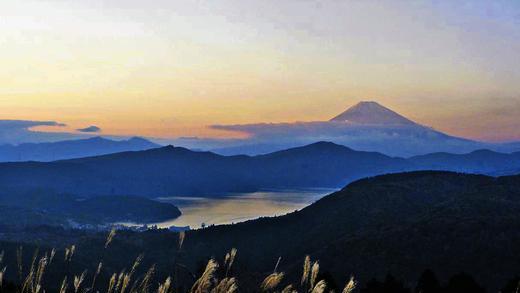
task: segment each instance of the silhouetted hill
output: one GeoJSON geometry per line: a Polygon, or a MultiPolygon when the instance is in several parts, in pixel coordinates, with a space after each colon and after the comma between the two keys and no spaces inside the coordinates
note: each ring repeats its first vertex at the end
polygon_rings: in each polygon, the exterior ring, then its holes
{"type": "Polygon", "coordinates": [[[0,162],[38,161],[46,162],[51,161],[68,159],[86,157],[128,151],[134,151],[150,149],[159,147],[160,146],[142,138],[135,137],[128,140],[117,141],[99,137],[85,139],[64,141],[48,143],[26,143],[15,146],[11,145],[0,145],[0,162]]]}
{"type": "MultiPolygon", "coordinates": [[[[301,274],[303,257],[307,254],[320,261],[321,272],[340,284],[351,274],[363,283],[374,277],[381,279],[389,272],[408,283],[415,281],[427,267],[439,275],[441,283],[445,283],[450,276],[464,272],[473,276],[491,292],[496,292],[498,288],[520,272],[520,176],[494,178],[482,175],[472,175],[443,172],[425,171],[380,176],[360,180],[300,211],[276,218],[265,218],[232,225],[217,226],[188,232],[181,253],[177,253],[177,235],[166,231],[148,231],[144,233],[118,232],[109,257],[103,261],[107,268],[118,268],[130,265],[138,254],[144,253],[147,267],[155,263],[158,277],[163,279],[170,273],[174,262],[181,262],[190,272],[197,272],[211,256],[220,258],[233,247],[239,250],[233,275],[239,278],[241,291],[250,292],[271,272],[279,257],[282,257],[278,270],[287,273],[287,280],[297,280],[301,274]]],[[[79,273],[87,267],[96,267],[107,234],[81,237],[70,235],[72,243],[77,244],[76,269],[79,273]]],[[[68,237],[65,232],[46,230],[44,235],[51,239],[68,237]]],[[[13,256],[16,252],[12,249],[5,254],[13,256]]],[[[108,278],[112,271],[106,271],[108,278]]]]}
{"type": "Polygon", "coordinates": [[[282,259],[281,270],[296,274],[301,271],[301,263],[304,255],[309,254],[339,281],[352,274],[364,281],[375,276],[381,278],[389,272],[407,280],[415,280],[424,268],[430,268],[439,273],[442,278],[464,271],[475,276],[490,288],[504,284],[507,279],[520,272],[520,201],[520,176],[495,178],[479,175],[470,175],[442,172],[415,172],[382,176],[360,180],[302,210],[282,217],[261,219],[233,225],[221,226],[190,232],[186,239],[187,259],[220,255],[232,246],[238,248],[241,263],[254,265],[257,271],[269,271],[280,255],[282,259]]]}
{"type": "MultiPolygon", "coordinates": [[[[119,273],[118,269],[129,265],[141,253],[145,254],[144,269],[156,264],[156,274],[160,281],[172,273],[173,263],[181,263],[183,269],[178,271],[192,281],[189,272],[197,273],[212,256],[221,259],[230,248],[237,247],[238,253],[232,276],[238,276],[242,292],[252,292],[282,257],[277,270],[287,272],[286,280],[298,280],[302,270],[302,262],[306,254],[320,261],[320,274],[340,285],[352,274],[363,284],[373,277],[381,279],[389,272],[408,285],[418,279],[426,267],[435,271],[444,285],[449,277],[466,271],[491,292],[495,292],[511,278],[520,273],[520,176],[493,177],[445,172],[424,171],[380,176],[359,180],[304,209],[281,217],[260,219],[238,224],[211,227],[187,232],[182,251],[177,251],[178,235],[164,230],[152,230],[142,233],[119,231],[108,254],[103,251],[106,233],[96,235],[45,228],[40,228],[26,233],[36,233],[43,238],[26,237],[27,241],[39,244],[58,242],[59,248],[76,243],[77,249],[72,270],[79,274],[86,268],[96,268],[101,256],[106,256],[103,262],[104,285],[112,273],[119,273]]],[[[0,243],[8,256],[7,262],[15,267],[17,243],[0,243]]],[[[7,273],[14,279],[16,272],[12,270],[7,273]]],[[[59,284],[61,273],[54,283],[59,284]]]]}
{"type": "Polygon", "coordinates": [[[181,213],[177,207],[173,205],[135,196],[100,196],[83,199],[69,194],[57,194],[51,191],[41,190],[34,191],[11,195],[5,191],[0,193],[0,218],[1,226],[15,228],[44,225],[55,226],[70,226],[71,221],[80,224],[102,225],[120,222],[155,223],[180,217],[181,213]]]}
{"type": "Polygon", "coordinates": [[[394,158],[375,152],[356,151],[347,147],[328,142],[319,142],[310,145],[253,157],[257,166],[256,176],[262,179],[264,187],[274,183],[277,188],[306,187],[340,187],[352,181],[363,177],[412,169],[412,165],[402,158],[394,158]]]}
{"type": "Polygon", "coordinates": [[[46,188],[57,192],[84,195],[144,195],[152,197],[174,195],[184,195],[238,191],[253,191],[264,188],[333,187],[340,187],[351,181],[370,175],[401,171],[411,169],[411,164],[402,159],[394,158],[375,153],[354,151],[348,148],[330,143],[317,143],[308,146],[257,157],[241,156],[222,156],[208,152],[197,152],[182,148],[171,146],[139,152],[127,152],[73,160],[44,163],[29,162],[0,164],[0,185],[6,190],[29,190],[37,188],[46,188]]]}
{"type": "Polygon", "coordinates": [[[409,159],[410,161],[424,169],[439,170],[447,170],[471,173],[491,173],[515,169],[518,169],[520,165],[520,152],[509,154],[500,153],[487,150],[479,150],[466,154],[433,153],[421,156],[416,156],[409,159]]]}
{"type": "Polygon", "coordinates": [[[176,218],[181,215],[180,210],[173,205],[135,196],[99,196],[80,201],[68,202],[64,210],[59,206],[53,206],[54,213],[68,215],[72,218],[81,220],[83,218],[92,222],[94,219],[102,223],[110,223],[127,221],[141,223],[155,223],[176,218]]]}

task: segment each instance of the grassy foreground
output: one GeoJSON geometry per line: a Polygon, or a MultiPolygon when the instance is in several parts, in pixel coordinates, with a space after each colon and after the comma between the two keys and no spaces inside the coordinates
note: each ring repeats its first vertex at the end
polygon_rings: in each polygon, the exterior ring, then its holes
{"type": "MultiPolygon", "coordinates": [[[[62,282],[49,288],[59,288],[59,293],[74,292],[141,293],[166,293],[170,292],[175,293],[180,292],[175,274],[184,266],[179,263],[175,263],[170,276],[158,283],[154,281],[155,266],[149,267],[144,275],[135,274],[143,261],[143,255],[139,255],[131,267],[121,269],[119,273],[113,273],[107,284],[100,284],[96,282],[103,270],[103,255],[97,267],[89,274],[90,268],[86,268],[80,275],[70,275],[69,269],[65,268],[66,273],[62,277],[62,282]]],[[[22,253],[22,247],[17,252],[17,268],[10,268],[3,266],[4,252],[0,252],[0,292],[39,293],[54,291],[46,287],[46,271],[57,257],[64,257],[65,265],[70,264],[76,252],[76,247],[73,245],[65,249],[63,256],[58,255],[56,249],[46,252],[41,257],[37,250],[33,257],[28,272],[23,272],[22,253]],[[4,284],[4,277],[7,269],[16,270],[21,282],[16,285],[12,283],[4,284]]],[[[239,292],[240,283],[231,273],[238,250],[233,248],[225,255],[223,263],[219,264],[216,259],[210,259],[203,272],[193,284],[188,292],[199,293],[228,293],[239,292]]],[[[287,283],[284,273],[278,271],[279,260],[275,265],[272,273],[267,276],[258,286],[258,292],[279,292],[286,293],[309,292],[313,293],[328,292],[326,280],[318,280],[320,266],[318,261],[312,261],[307,255],[304,260],[302,278],[289,285],[281,286],[282,282],[287,283]]],[[[356,287],[356,282],[353,277],[346,284],[342,292],[351,293],[356,287]]],[[[116,235],[116,230],[112,230],[109,234],[104,245],[105,250],[109,247],[116,235]]],[[[179,251],[182,247],[186,233],[180,232],[178,241],[179,251]]]]}

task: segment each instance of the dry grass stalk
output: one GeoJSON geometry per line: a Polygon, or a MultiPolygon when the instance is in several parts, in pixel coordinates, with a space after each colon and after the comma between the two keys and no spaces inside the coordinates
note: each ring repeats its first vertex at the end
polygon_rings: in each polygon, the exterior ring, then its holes
{"type": "Polygon", "coordinates": [[[117,280],[116,284],[114,288],[114,292],[118,292],[123,282],[124,277],[126,273],[125,274],[125,270],[124,270],[122,271],[121,271],[117,278],[117,280]]]}
{"type": "Polygon", "coordinates": [[[304,260],[303,272],[301,280],[301,284],[302,286],[308,283],[311,267],[311,263],[310,256],[307,255],[304,260]]]}
{"type": "Polygon", "coordinates": [[[36,285],[37,289],[33,290],[36,292],[40,292],[38,288],[41,288],[43,277],[46,267],[48,263],[48,258],[49,257],[45,256],[41,258],[39,262],[36,274],[36,285]]]}
{"type": "Polygon", "coordinates": [[[1,270],[0,271],[0,289],[3,285],[3,281],[6,270],[6,267],[5,267],[1,270]]]}
{"type": "Polygon", "coordinates": [[[200,278],[196,281],[191,290],[192,293],[207,293],[211,287],[214,281],[214,275],[218,267],[218,263],[214,260],[210,258],[204,272],[200,278]]]}
{"type": "Polygon", "coordinates": [[[237,249],[236,248],[232,248],[230,252],[226,254],[224,262],[224,266],[226,267],[226,277],[227,277],[231,268],[234,263],[236,257],[237,251],[237,249]]]}
{"type": "Polygon", "coordinates": [[[76,248],[75,245],[73,245],[69,248],[65,248],[65,261],[67,262],[71,262],[73,256],[76,248]]]}
{"type": "Polygon", "coordinates": [[[41,271],[40,266],[40,261],[37,269],[36,267],[35,267],[38,254],[38,249],[36,249],[32,260],[30,270],[23,283],[21,291],[22,293],[27,292],[32,292],[34,293],[36,290],[37,283],[35,282],[37,278],[37,271],[41,271]]]}
{"type": "Polygon", "coordinates": [[[115,272],[111,277],[109,281],[109,285],[107,291],[107,293],[112,293],[112,291],[113,291],[116,284],[116,281],[117,275],[115,272]]]}
{"type": "Polygon", "coordinates": [[[178,246],[179,250],[181,249],[184,242],[186,236],[186,232],[184,231],[180,231],[179,233],[178,246]]]}
{"type": "Polygon", "coordinates": [[[26,292],[27,289],[30,288],[31,284],[32,284],[33,280],[34,271],[32,267],[28,274],[23,283],[22,286],[21,292],[23,293],[26,292]]]}
{"type": "Polygon", "coordinates": [[[76,249],[76,246],[74,245],[72,245],[70,249],[69,262],[71,261],[76,249]]]}
{"type": "Polygon", "coordinates": [[[325,292],[326,288],[326,282],[324,280],[320,280],[312,290],[311,292],[314,293],[321,293],[325,292]]]}
{"type": "Polygon", "coordinates": [[[238,291],[238,286],[235,278],[225,278],[220,281],[216,287],[211,290],[211,293],[234,293],[238,291]]]}
{"type": "Polygon", "coordinates": [[[284,273],[272,273],[272,274],[265,278],[260,287],[262,291],[270,291],[275,289],[280,284],[284,277],[284,273]]]}
{"type": "Polygon", "coordinates": [[[87,272],[86,270],[79,276],[74,276],[74,284],[73,282],[75,293],[77,293],[78,292],[85,278],[86,272],[87,272]]]}
{"type": "Polygon", "coordinates": [[[96,272],[96,275],[99,275],[101,271],[103,265],[101,261],[98,265],[96,272]]]}
{"type": "Polygon", "coordinates": [[[118,292],[123,293],[124,293],[129,284],[131,280],[132,275],[129,273],[124,275],[120,291],[118,292]]]}
{"type": "Polygon", "coordinates": [[[36,260],[38,257],[39,253],[39,249],[37,248],[34,253],[32,258],[31,265],[31,270],[33,270],[35,266],[36,262],[36,260]]]}
{"type": "Polygon", "coordinates": [[[158,289],[158,293],[165,293],[169,292],[169,289],[171,285],[171,279],[169,276],[165,281],[164,283],[160,284],[159,288],[158,289]]]}
{"type": "Polygon", "coordinates": [[[355,277],[351,277],[349,281],[346,285],[342,292],[343,293],[352,293],[355,289],[357,287],[357,283],[354,278],[355,277]]]}
{"type": "Polygon", "coordinates": [[[107,290],[107,293],[111,293],[124,292],[128,286],[131,280],[132,276],[136,269],[139,265],[142,259],[142,255],[139,255],[134,262],[131,272],[127,273],[126,274],[126,269],[123,269],[119,274],[115,273],[111,276],[107,290]]]}
{"type": "Polygon", "coordinates": [[[54,258],[56,253],[56,249],[54,248],[53,248],[50,253],[49,262],[49,264],[51,264],[54,258]]]}
{"type": "MultiPolygon", "coordinates": [[[[1,270],[0,271],[0,288],[2,287],[4,275],[5,275],[6,267],[5,267],[1,270]]],[[[4,256],[4,252],[3,250],[0,254],[0,267],[3,261],[4,256]]]]}
{"type": "Polygon", "coordinates": [[[280,257],[279,257],[276,264],[273,272],[275,272],[276,273],[280,264],[282,258],[280,257]]]}
{"type": "Polygon", "coordinates": [[[103,263],[101,262],[99,262],[97,269],[93,277],[90,289],[89,291],[93,291],[96,283],[97,278],[99,275],[102,269],[103,263]]]}
{"type": "Polygon", "coordinates": [[[133,287],[130,291],[131,293],[136,292],[145,293],[149,292],[150,284],[150,282],[155,272],[155,265],[149,268],[149,269],[138,286],[134,289],[133,287]]]}
{"type": "Polygon", "coordinates": [[[134,274],[136,269],[137,269],[137,268],[141,263],[144,257],[143,253],[142,255],[141,253],[136,259],[129,274],[130,276],[134,274]]]}
{"type": "Polygon", "coordinates": [[[136,270],[141,263],[144,256],[141,254],[135,260],[131,270],[129,273],[123,273],[119,278],[118,282],[118,286],[116,286],[116,291],[119,291],[119,293],[124,293],[128,287],[136,270]]]}
{"type": "Polygon", "coordinates": [[[104,249],[107,249],[109,245],[110,245],[114,238],[116,234],[116,230],[114,227],[110,232],[108,236],[107,237],[104,247],[106,248],[104,249]]]}
{"type": "Polygon", "coordinates": [[[319,263],[317,260],[312,266],[310,278],[310,287],[311,289],[314,288],[316,283],[319,272],[319,263]]]}
{"type": "Polygon", "coordinates": [[[298,293],[297,290],[294,289],[293,285],[289,285],[283,289],[281,293],[298,293]]]}
{"type": "Polygon", "coordinates": [[[131,293],[139,293],[137,292],[142,293],[139,291],[137,291],[139,284],[140,284],[139,279],[136,279],[133,283],[128,292],[131,293]]]}
{"type": "Polygon", "coordinates": [[[66,293],[66,292],[68,288],[68,286],[67,277],[65,277],[62,282],[59,292],[60,293],[66,293]]]}

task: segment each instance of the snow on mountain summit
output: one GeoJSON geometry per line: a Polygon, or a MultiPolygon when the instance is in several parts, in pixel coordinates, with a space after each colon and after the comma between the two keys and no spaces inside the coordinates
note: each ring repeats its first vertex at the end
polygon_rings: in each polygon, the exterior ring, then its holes
{"type": "Polygon", "coordinates": [[[358,103],[339,115],[330,120],[332,122],[349,122],[359,124],[388,125],[417,125],[416,123],[389,109],[376,102],[370,101],[364,101],[358,103]]]}

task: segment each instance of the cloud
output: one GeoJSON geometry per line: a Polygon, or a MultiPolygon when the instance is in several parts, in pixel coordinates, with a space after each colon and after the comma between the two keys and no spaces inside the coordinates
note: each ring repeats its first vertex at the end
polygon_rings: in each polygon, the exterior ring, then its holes
{"type": "Polygon", "coordinates": [[[66,124],[54,121],[43,121],[21,120],[0,120],[0,144],[16,144],[32,142],[33,143],[44,142],[48,142],[85,137],[81,135],[58,131],[56,132],[45,132],[36,130],[33,128],[41,126],[56,127],[58,128],[67,126],[66,124]]]}
{"type": "Polygon", "coordinates": [[[339,122],[323,122],[305,122],[283,123],[264,123],[254,124],[232,125],[214,125],[210,127],[213,129],[238,132],[248,135],[251,140],[293,139],[299,137],[328,137],[341,136],[350,131],[359,129],[363,125],[354,125],[349,123],[339,122]]]}
{"type": "Polygon", "coordinates": [[[26,129],[26,130],[32,127],[41,126],[57,126],[61,127],[66,126],[66,124],[60,123],[53,121],[42,121],[20,120],[0,120],[0,132],[5,130],[14,129],[26,129]]]}
{"type": "Polygon", "coordinates": [[[238,145],[214,149],[220,154],[235,154],[239,153],[250,154],[265,153],[308,144],[319,141],[329,141],[340,144],[359,150],[380,152],[395,156],[409,156],[440,151],[455,152],[467,152],[487,146],[481,143],[451,136],[420,125],[370,125],[345,122],[321,122],[270,123],[237,125],[214,125],[210,128],[221,130],[234,131],[247,134],[249,138],[244,140],[238,145]]]}
{"type": "MultiPolygon", "coordinates": [[[[54,121],[13,120],[0,120],[0,145],[10,144],[11,145],[16,145],[24,143],[33,143],[56,142],[66,140],[73,140],[84,139],[94,137],[99,135],[98,132],[102,131],[102,129],[93,125],[82,129],[78,129],[74,131],[68,128],[66,124],[54,121]],[[42,130],[38,128],[44,126],[46,130],[42,130]]],[[[128,139],[131,137],[125,136],[109,135],[111,136],[103,136],[108,139],[119,140],[128,139]]]]}
{"type": "Polygon", "coordinates": [[[96,133],[101,132],[101,128],[100,128],[96,126],[89,126],[89,127],[77,129],[76,130],[83,133],[96,133]]]}

